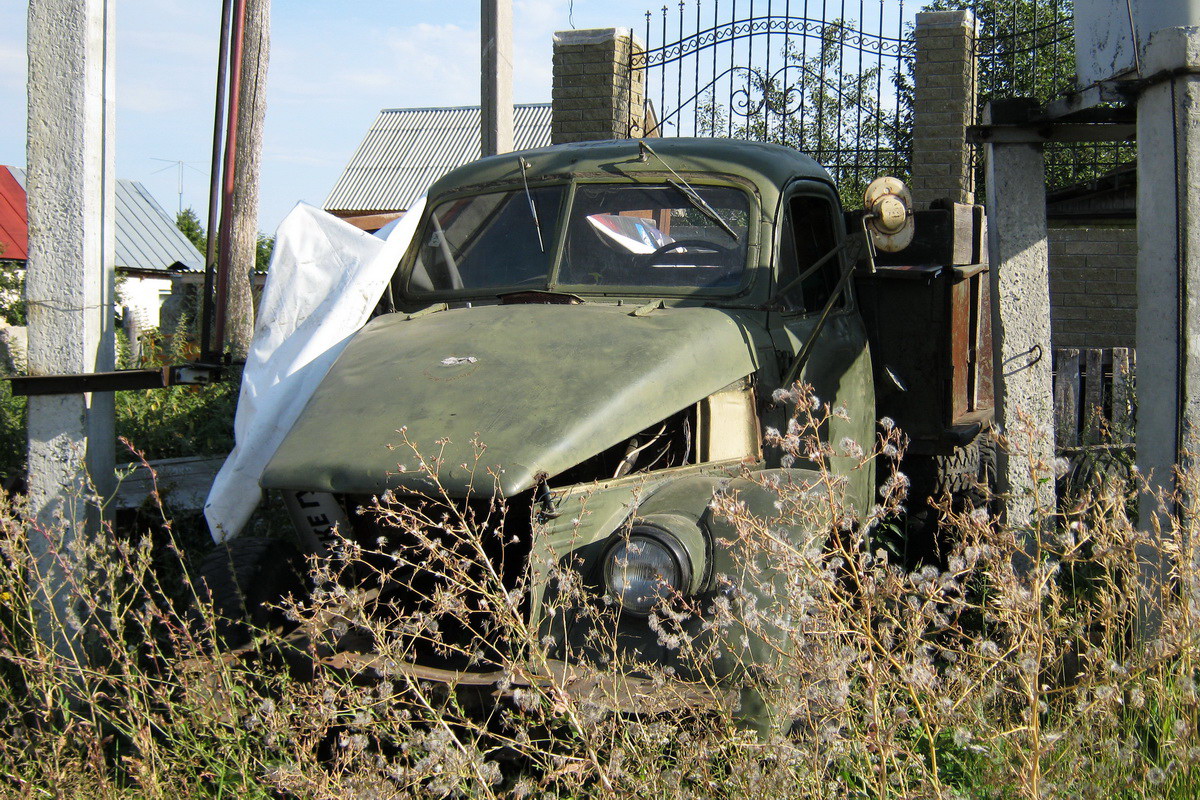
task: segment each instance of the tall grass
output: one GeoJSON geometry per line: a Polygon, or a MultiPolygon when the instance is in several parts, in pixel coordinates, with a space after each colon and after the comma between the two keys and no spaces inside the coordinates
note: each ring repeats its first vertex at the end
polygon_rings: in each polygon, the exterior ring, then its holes
{"type": "MultiPolygon", "coordinates": [[[[1096,485],[1019,536],[985,512],[943,507],[945,551],[938,563],[905,570],[878,542],[879,527],[905,499],[906,480],[896,472],[883,484],[878,506],[859,516],[846,506],[840,479],[827,471],[806,482],[746,473],[778,497],[770,513],[755,513],[734,481],[714,495],[710,511],[725,523],[721,547],[731,555],[712,593],[664,601],[647,619],[648,638],[671,657],[645,664],[614,634],[617,610],[561,557],[533,565],[555,588],[545,599],[545,614],[586,626],[590,635],[574,645],[527,618],[531,577],[505,578],[491,555],[504,534],[505,507],[497,503],[469,512],[438,489],[436,457],[425,461],[431,488],[420,501],[383,496],[370,503],[383,528],[403,536],[340,543],[330,559],[312,562],[310,597],[281,600],[289,621],[236,650],[224,645],[212,607],[181,554],[113,533],[58,556],[67,572],[72,609],[56,632],[86,646],[83,663],[64,658],[41,640],[28,582],[31,539],[56,533],[31,527],[16,500],[0,501],[0,792],[19,797],[635,797],[658,798],[1195,797],[1200,791],[1197,673],[1197,572],[1190,526],[1143,532],[1127,517],[1126,486],[1096,485]],[[428,658],[464,659],[493,673],[484,686],[445,687],[400,668],[418,652],[428,658]],[[1147,584],[1140,567],[1165,563],[1165,579],[1147,584]]],[[[796,459],[848,455],[894,469],[902,454],[904,436],[885,420],[874,448],[820,442],[813,404],[802,401],[795,423],[769,440],[796,459]]],[[[1035,477],[1053,480],[1053,465],[1030,464],[1035,477]]]]}

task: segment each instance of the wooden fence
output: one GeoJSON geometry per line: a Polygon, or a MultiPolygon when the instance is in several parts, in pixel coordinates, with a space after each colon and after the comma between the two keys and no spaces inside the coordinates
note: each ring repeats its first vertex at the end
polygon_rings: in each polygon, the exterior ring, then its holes
{"type": "Polygon", "coordinates": [[[1127,449],[1133,446],[1135,399],[1135,350],[1128,348],[1061,348],[1054,351],[1054,394],[1056,441],[1059,453],[1071,453],[1092,449],[1127,449]]]}

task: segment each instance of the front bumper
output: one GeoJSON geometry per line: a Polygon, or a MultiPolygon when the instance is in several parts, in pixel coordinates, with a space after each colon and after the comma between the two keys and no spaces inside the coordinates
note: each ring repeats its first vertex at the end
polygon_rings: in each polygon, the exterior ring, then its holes
{"type": "Polygon", "coordinates": [[[516,690],[538,689],[551,697],[590,704],[612,712],[652,714],[683,710],[727,712],[737,705],[737,691],[700,683],[675,680],[657,680],[579,666],[555,659],[544,660],[537,674],[514,674],[500,670],[484,672],[456,671],[391,660],[375,654],[343,651],[319,660],[323,666],[352,673],[360,676],[394,680],[398,678],[444,685],[451,689],[464,688],[490,690],[489,694],[497,700],[510,699],[516,690]]]}

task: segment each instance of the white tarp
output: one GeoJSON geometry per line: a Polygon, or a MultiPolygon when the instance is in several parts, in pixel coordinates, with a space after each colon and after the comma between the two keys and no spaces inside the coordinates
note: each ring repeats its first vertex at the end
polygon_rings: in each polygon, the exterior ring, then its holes
{"type": "Polygon", "coordinates": [[[316,388],[352,335],[367,321],[410,242],[426,200],[422,196],[383,240],[371,235],[313,206],[299,204],[280,224],[266,284],[258,306],[255,333],[245,365],[235,419],[235,447],[218,473],[203,509],[214,541],[221,542],[237,536],[261,500],[259,480],[266,466],[316,388]]]}

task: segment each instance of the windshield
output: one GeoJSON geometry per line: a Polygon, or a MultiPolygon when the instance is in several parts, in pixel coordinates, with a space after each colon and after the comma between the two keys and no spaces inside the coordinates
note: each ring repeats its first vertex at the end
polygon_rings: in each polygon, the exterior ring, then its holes
{"type": "Polygon", "coordinates": [[[577,187],[558,279],[561,284],[649,287],[733,287],[740,283],[745,263],[748,209],[746,196],[735,188],[694,186],[695,198],[681,185],[590,185],[577,187]]]}
{"type": "Polygon", "coordinates": [[[408,285],[410,291],[466,291],[506,288],[545,288],[550,285],[554,255],[559,249],[558,235],[566,236],[555,284],[586,289],[591,287],[672,288],[731,288],[740,285],[744,274],[748,235],[749,202],[739,189],[668,182],[660,185],[584,184],[577,186],[565,226],[558,225],[564,186],[523,188],[448,201],[436,207],[426,225],[408,285]]]}
{"type": "Polygon", "coordinates": [[[553,233],[556,229],[564,186],[532,188],[527,195],[524,189],[474,196],[442,203],[432,213],[418,251],[409,285],[412,291],[466,290],[524,286],[545,287],[553,253],[553,233]]]}

